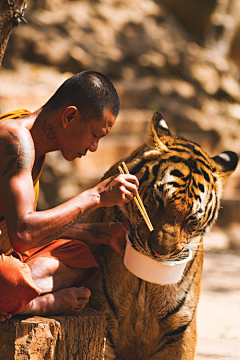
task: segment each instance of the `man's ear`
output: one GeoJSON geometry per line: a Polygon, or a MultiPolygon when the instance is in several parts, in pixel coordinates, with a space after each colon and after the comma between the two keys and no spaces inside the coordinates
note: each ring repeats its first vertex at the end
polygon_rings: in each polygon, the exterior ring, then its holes
{"type": "Polygon", "coordinates": [[[79,118],[80,114],[77,108],[78,107],[73,106],[69,106],[63,111],[62,116],[62,122],[63,128],[67,128],[72,121],[78,116],[79,118]]]}

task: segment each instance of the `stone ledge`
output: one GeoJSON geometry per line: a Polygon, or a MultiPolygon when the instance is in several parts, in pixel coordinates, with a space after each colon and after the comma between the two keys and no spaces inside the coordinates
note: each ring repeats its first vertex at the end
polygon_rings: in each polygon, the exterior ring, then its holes
{"type": "Polygon", "coordinates": [[[106,323],[104,315],[101,314],[94,310],[89,309],[85,309],[78,315],[68,315],[45,317],[37,317],[25,318],[16,316],[10,320],[0,324],[0,359],[9,360],[89,360],[103,360],[106,331],[106,323]]]}

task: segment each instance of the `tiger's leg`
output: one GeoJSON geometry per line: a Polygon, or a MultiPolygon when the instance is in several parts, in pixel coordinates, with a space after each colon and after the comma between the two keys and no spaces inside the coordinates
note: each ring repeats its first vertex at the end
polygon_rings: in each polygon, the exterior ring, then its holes
{"type": "Polygon", "coordinates": [[[172,337],[168,339],[165,345],[155,354],[148,360],[194,360],[195,358],[197,342],[196,316],[196,311],[194,317],[184,332],[178,335],[174,334],[172,337]]]}
{"type": "MultiPolygon", "coordinates": [[[[199,251],[196,258],[194,266],[191,266],[189,274],[190,278],[194,277],[194,281],[191,284],[191,288],[188,294],[188,301],[190,301],[184,313],[183,311],[184,316],[182,317],[177,313],[175,314],[176,318],[175,322],[172,320],[176,325],[176,328],[172,330],[172,335],[169,336],[162,345],[158,352],[152,356],[149,360],[194,360],[196,351],[197,341],[197,323],[196,319],[197,315],[197,309],[200,296],[201,282],[203,266],[203,252],[199,251]]],[[[203,245],[201,243],[200,247],[201,251],[203,249],[203,245]]]]}

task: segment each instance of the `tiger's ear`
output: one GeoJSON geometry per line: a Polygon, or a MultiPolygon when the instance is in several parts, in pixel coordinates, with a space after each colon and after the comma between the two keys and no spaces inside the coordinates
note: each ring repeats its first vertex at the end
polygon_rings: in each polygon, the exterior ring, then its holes
{"type": "Polygon", "coordinates": [[[151,133],[151,137],[154,143],[158,146],[162,144],[161,139],[161,137],[167,136],[171,136],[171,134],[165,121],[161,112],[157,111],[158,112],[155,112],[151,120],[151,126],[150,124],[151,133]]]}
{"type": "MultiPolygon", "coordinates": [[[[235,152],[229,151],[225,151],[219,155],[212,158],[218,166],[218,169],[220,165],[220,175],[224,181],[231,175],[236,168],[238,163],[238,156],[235,152]]],[[[216,171],[219,172],[219,170],[216,171]]]]}

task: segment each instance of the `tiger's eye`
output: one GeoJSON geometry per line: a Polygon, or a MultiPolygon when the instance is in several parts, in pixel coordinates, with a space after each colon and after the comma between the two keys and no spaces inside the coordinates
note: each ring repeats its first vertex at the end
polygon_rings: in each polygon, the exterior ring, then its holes
{"type": "Polygon", "coordinates": [[[188,218],[188,222],[193,223],[193,222],[197,222],[198,220],[199,219],[195,216],[191,216],[188,218]]]}

